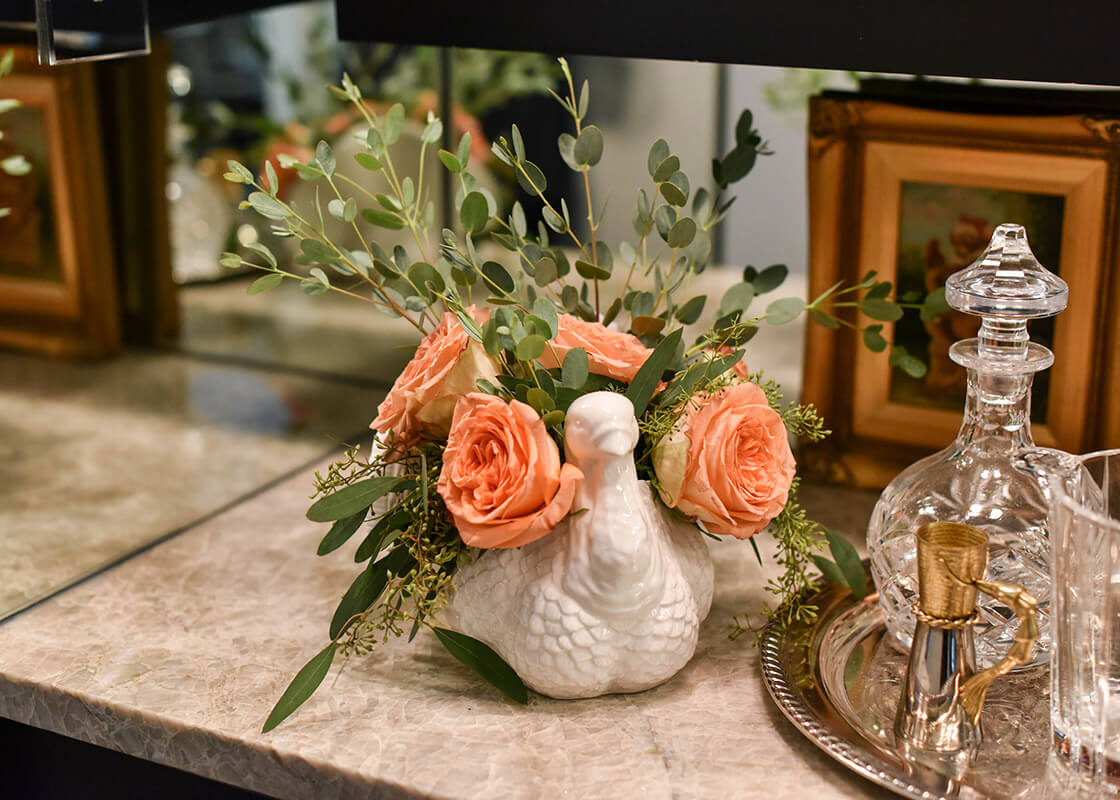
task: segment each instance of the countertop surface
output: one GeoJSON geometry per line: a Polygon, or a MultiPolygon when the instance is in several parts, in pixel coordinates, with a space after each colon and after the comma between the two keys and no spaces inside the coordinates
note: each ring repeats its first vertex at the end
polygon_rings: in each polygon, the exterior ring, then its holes
{"type": "MultiPolygon", "coordinates": [[[[761,606],[765,576],[746,542],[713,543],[717,580],[716,599],[693,661],[666,685],[640,694],[561,702],[533,695],[527,708],[514,705],[451,658],[430,634],[390,642],[369,656],[335,666],[316,696],[269,735],[260,733],[262,722],[296,670],[326,643],[329,615],[357,571],[348,551],[317,559],[313,553],[324,528],[305,519],[310,472],[298,475],[221,514],[0,624],[0,716],[280,798],[456,797],[688,798],[693,797],[856,798],[889,796],[827,758],[786,722],[765,694],[755,646],[749,637],[728,638],[732,616],[761,606]]],[[[874,494],[811,486],[804,490],[805,503],[826,525],[859,536],[874,500],[874,494]]]]}

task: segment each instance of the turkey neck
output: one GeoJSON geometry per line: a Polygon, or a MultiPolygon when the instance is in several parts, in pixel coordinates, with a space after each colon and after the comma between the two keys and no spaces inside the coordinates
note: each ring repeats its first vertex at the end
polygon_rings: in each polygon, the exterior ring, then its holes
{"type": "Polygon", "coordinates": [[[664,558],[652,534],[654,522],[651,518],[648,489],[638,481],[632,455],[609,457],[600,457],[576,464],[585,473],[576,493],[573,510],[588,510],[570,520],[570,540],[563,584],[570,595],[578,599],[588,611],[602,616],[629,613],[653,606],[659,598],[660,582],[652,579],[664,558]]]}

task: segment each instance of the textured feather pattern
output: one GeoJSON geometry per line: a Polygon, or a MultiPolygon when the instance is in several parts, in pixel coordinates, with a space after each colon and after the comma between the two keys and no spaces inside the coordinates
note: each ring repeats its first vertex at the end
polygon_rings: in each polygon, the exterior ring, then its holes
{"type": "Polygon", "coordinates": [[[486,551],[456,572],[454,599],[445,613],[445,623],[492,646],[535,691],[557,698],[583,698],[609,693],[641,691],[664,682],[683,667],[695,651],[700,623],[711,609],[713,572],[706,542],[696,528],[669,515],[655,499],[649,485],[637,480],[631,452],[638,433],[629,402],[615,393],[595,393],[582,397],[569,411],[565,442],[568,458],[585,471],[574,507],[582,512],[568,517],[547,536],[520,549],[486,551]],[[583,441],[573,420],[583,420],[583,441]],[[624,433],[626,447],[616,441],[624,433]]]}

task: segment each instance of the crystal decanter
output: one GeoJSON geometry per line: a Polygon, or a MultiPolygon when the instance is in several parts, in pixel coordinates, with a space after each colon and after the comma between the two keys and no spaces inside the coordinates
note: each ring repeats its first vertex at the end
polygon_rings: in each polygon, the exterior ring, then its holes
{"type": "MultiPolygon", "coordinates": [[[[1004,223],[997,228],[987,248],[975,262],[948,278],[945,296],[950,307],[983,319],[977,338],[958,341],[950,348],[950,359],[967,369],[967,394],[962,424],[955,440],[943,450],[918,461],[897,475],[880,495],[867,530],[871,569],[888,630],[900,644],[909,648],[915,624],[912,608],[918,592],[914,530],[933,522],[965,523],[983,529],[990,537],[989,579],[1022,586],[1039,600],[1038,616],[1041,632],[1032,664],[1049,660],[1049,554],[1047,493],[1040,479],[1013,466],[1013,460],[1036,448],[1029,429],[1032,374],[1053,364],[1053,352],[1028,339],[1027,320],[1054,315],[1066,307],[1068,292],[1065,282],[1042,266],[1031,252],[1023,226],[1004,223]]],[[[980,623],[975,627],[976,658],[982,668],[997,662],[1013,642],[1017,620],[1011,609],[988,597],[979,604],[980,623]]]]}

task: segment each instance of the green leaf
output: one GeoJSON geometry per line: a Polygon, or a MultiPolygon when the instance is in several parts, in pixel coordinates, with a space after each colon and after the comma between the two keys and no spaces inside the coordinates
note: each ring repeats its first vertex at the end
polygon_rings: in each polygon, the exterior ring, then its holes
{"type": "Polygon", "coordinates": [[[249,194],[248,201],[252,208],[259,214],[269,219],[280,220],[287,219],[290,215],[289,210],[280,202],[268,194],[260,191],[256,191],[249,194]]]}
{"type": "Polygon", "coordinates": [[[523,142],[523,138],[517,125],[513,124],[511,128],[511,135],[513,151],[518,161],[524,161],[526,157],[525,147],[523,142]]]}
{"type": "Polygon", "coordinates": [[[582,171],[581,164],[576,160],[575,153],[575,149],[576,139],[570,133],[560,133],[557,142],[557,147],[562,159],[568,167],[575,171],[582,171]]]}
{"type": "Polygon", "coordinates": [[[263,726],[262,733],[267,733],[276,727],[302,705],[315,691],[327,675],[338,645],[332,642],[309,661],[297,674],[273,709],[263,726]]]}
{"type": "Polygon", "coordinates": [[[469,163],[471,144],[471,133],[465,132],[460,140],[457,150],[457,159],[460,164],[462,169],[466,169],[469,163]]]}
{"type": "Polygon", "coordinates": [[[546,350],[547,340],[543,337],[537,334],[531,334],[520,340],[516,346],[516,355],[519,360],[529,362],[533,361],[541,357],[546,350]]]}
{"type": "Polygon", "coordinates": [[[874,298],[869,299],[865,298],[859,304],[860,310],[869,317],[887,322],[894,322],[901,318],[903,314],[902,308],[895,303],[889,300],[874,298]]]}
{"type": "Polygon", "coordinates": [[[830,531],[826,531],[826,535],[833,558],[844,579],[844,583],[849,587],[856,598],[861,599],[866,596],[868,590],[864,568],[861,560],[854,546],[844,538],[830,531]]]}
{"type": "Polygon", "coordinates": [[[300,243],[302,253],[306,256],[309,261],[317,263],[328,264],[338,259],[339,255],[332,247],[314,239],[303,239],[300,243]]]}
{"type": "Polygon", "coordinates": [[[668,143],[663,139],[658,139],[653,144],[650,149],[647,160],[647,168],[650,176],[654,177],[660,164],[670,156],[670,149],[668,143]]]}
{"type": "Polygon", "coordinates": [[[379,159],[368,153],[361,152],[354,155],[354,158],[360,166],[368,170],[375,171],[381,170],[383,166],[379,159]]]}
{"type": "Polygon", "coordinates": [[[462,170],[462,166],[455,154],[441,148],[438,152],[438,156],[445,167],[453,174],[459,174],[462,170]]]}
{"type": "Polygon", "coordinates": [[[610,278],[611,272],[603,267],[580,259],[575,260],[575,267],[578,274],[587,280],[604,280],[610,278]]]}
{"type": "Polygon", "coordinates": [[[559,323],[556,308],[553,302],[544,297],[538,297],[533,306],[533,314],[545,322],[550,330],[550,334],[548,338],[553,338],[557,335],[559,323]]]}
{"type": "Polygon", "coordinates": [[[623,303],[621,298],[616,297],[607,310],[602,319],[602,324],[605,326],[609,326],[618,315],[622,308],[623,303]]]}
{"type": "Polygon", "coordinates": [[[430,117],[425,126],[422,132],[421,137],[422,142],[428,144],[433,144],[439,141],[443,132],[443,124],[438,118],[430,117]]]}
{"type": "Polygon", "coordinates": [[[632,317],[630,330],[633,334],[639,337],[651,336],[659,333],[666,326],[666,320],[660,317],[648,316],[638,316],[633,318],[632,317]]]}
{"type": "Polygon", "coordinates": [[[844,576],[837,564],[823,556],[818,554],[812,554],[811,558],[826,580],[832,583],[842,586],[847,586],[847,582],[844,578],[844,576]]]}
{"type": "Polygon", "coordinates": [[[405,111],[402,104],[396,103],[390,108],[389,112],[385,116],[381,130],[381,136],[386,146],[391,146],[398,140],[402,131],[405,120],[405,111]]]}
{"type": "Polygon", "coordinates": [[[677,220],[677,214],[676,209],[671,206],[663,205],[654,210],[653,219],[656,227],[661,238],[667,240],[670,231],[672,226],[677,220]]]}
{"type": "Polygon", "coordinates": [[[393,476],[379,476],[360,481],[345,487],[336,492],[321,498],[311,506],[306,515],[309,520],[317,522],[331,522],[351,516],[367,508],[374,502],[390,492],[402,487],[409,479],[393,476]]]}
{"type": "Polygon", "coordinates": [[[577,107],[577,115],[582,120],[586,115],[588,109],[590,93],[588,80],[584,80],[582,85],[577,107]]]}
{"type": "Polygon", "coordinates": [[[371,224],[392,230],[399,230],[405,227],[405,222],[401,217],[394,213],[382,209],[374,208],[368,208],[361,211],[363,218],[371,224]]]}
{"type": "Polygon", "coordinates": [[[721,317],[736,311],[746,312],[756,295],[753,284],[744,282],[735,284],[728,288],[722,297],[718,312],[721,317]]]}
{"type": "Polygon", "coordinates": [[[387,540],[391,541],[393,533],[406,527],[411,518],[409,511],[402,506],[398,506],[380,519],[362,541],[356,551],[354,558],[356,563],[360,563],[378,554],[387,540]]]}
{"type": "Polygon", "coordinates": [[[667,242],[670,247],[677,248],[687,247],[694,239],[697,230],[695,222],[690,217],[685,217],[678,220],[672,227],[669,232],[667,242]]]}
{"type": "Polygon", "coordinates": [[[320,140],[317,145],[316,150],[316,160],[320,168],[326,176],[332,176],[336,167],[336,160],[332,149],[326,141],[320,140]]]}
{"type": "Polygon", "coordinates": [[[909,376],[916,379],[924,377],[927,371],[926,363],[908,353],[905,347],[900,346],[896,346],[891,349],[889,360],[890,366],[900,368],[909,376]]]}
{"type": "Polygon", "coordinates": [[[349,517],[336,521],[321,541],[317,550],[317,554],[322,556],[334,551],[344,544],[358,529],[366,518],[367,510],[363,509],[349,517]]]}
{"type": "Polygon", "coordinates": [[[766,308],[766,320],[769,324],[776,325],[785,324],[795,319],[805,307],[805,303],[801,298],[791,297],[774,301],[766,308]]]}
{"type": "Polygon", "coordinates": [[[358,615],[366,611],[381,595],[389,581],[390,577],[406,572],[415,562],[407,546],[400,545],[375,562],[371,562],[359,575],[347,590],[336,609],[330,624],[330,639],[336,639],[345,631],[358,615]]]}
{"type": "Polygon", "coordinates": [[[472,191],[464,198],[460,212],[461,221],[465,229],[470,233],[477,233],[484,228],[489,218],[489,206],[485,196],[479,191],[472,191]]]}
{"type": "Polygon", "coordinates": [[[252,184],[254,179],[253,173],[246,167],[238,161],[234,160],[228,160],[227,163],[228,170],[236,177],[225,177],[232,182],[236,182],[248,184],[252,184]]]}
{"type": "Polygon", "coordinates": [[[278,262],[275,256],[267,246],[259,242],[251,242],[244,245],[247,249],[251,250],[259,255],[273,268],[277,267],[278,262]]]}
{"type": "Polygon", "coordinates": [[[749,143],[752,131],[753,114],[749,109],[744,109],[741,113],[737,121],[735,134],[737,144],[745,144],[749,143]]]}
{"type": "Polygon", "coordinates": [[[674,155],[670,155],[663,160],[657,167],[653,173],[653,179],[659,183],[667,181],[680,169],[680,162],[678,157],[674,155]]]}
{"type": "Polygon", "coordinates": [[[881,335],[882,325],[872,325],[863,329],[862,334],[863,341],[866,347],[873,352],[877,353],[881,352],[887,348],[888,344],[887,340],[881,335]]]}
{"type": "Polygon", "coordinates": [[[481,270],[484,276],[489,280],[491,284],[498,286],[501,290],[508,293],[513,291],[516,285],[514,280],[506,269],[499,263],[495,261],[486,261],[482,266],[481,270]]]}
{"type": "Polygon", "coordinates": [[[265,160],[265,174],[269,193],[276,196],[279,187],[279,183],[275,168],[271,160],[265,160]]]}
{"type": "MultiPolygon", "coordinates": [[[[688,193],[672,182],[665,182],[658,185],[659,189],[663,197],[671,204],[678,207],[683,206],[687,201],[688,193]]],[[[682,175],[684,173],[676,173],[682,175]]]]}
{"type": "Polygon", "coordinates": [[[445,292],[446,287],[442,276],[433,266],[424,262],[415,262],[408,269],[409,280],[413,285],[425,293],[428,300],[433,300],[437,293],[445,292]]]}
{"type": "Polygon", "coordinates": [[[574,145],[573,154],[574,159],[578,164],[589,167],[594,166],[601,160],[604,148],[604,138],[602,132],[597,126],[590,125],[583,128],[574,145]]]}
{"type": "Polygon", "coordinates": [[[626,395],[634,405],[636,417],[640,417],[645,411],[665,371],[676,356],[683,334],[683,329],[678,329],[671,333],[656,347],[635,376],[627,390],[626,395]]]}
{"type": "Polygon", "coordinates": [[[706,295],[700,295],[690,299],[677,308],[674,316],[677,320],[686,325],[695,323],[701,314],[705,305],[707,297],[706,295]]]}
{"type": "Polygon", "coordinates": [[[837,329],[841,327],[840,323],[835,317],[814,308],[809,310],[809,314],[813,321],[825,328],[830,329],[837,329]]]}
{"type": "Polygon", "coordinates": [[[589,358],[587,352],[583,348],[577,347],[572,349],[565,355],[561,372],[561,381],[563,385],[576,389],[583,387],[587,380],[589,373],[589,358]]]}
{"type": "Polygon", "coordinates": [[[788,269],[785,265],[777,264],[768,267],[756,276],[752,282],[755,288],[756,294],[763,294],[774,290],[780,286],[785,280],[788,274],[788,269]]]}
{"type": "Polygon", "coordinates": [[[538,166],[528,161],[523,161],[516,170],[516,174],[518,182],[522,189],[528,193],[535,195],[539,193],[543,193],[547,187],[547,181],[543,173],[538,166]]]}
{"type": "Polygon", "coordinates": [[[559,276],[556,263],[551,257],[545,256],[535,266],[533,275],[534,281],[538,286],[545,286],[556,280],[559,276]]]}
{"type": "Polygon", "coordinates": [[[555,402],[545,389],[534,387],[527,389],[526,398],[526,402],[542,416],[555,409],[555,402]]]}
{"type": "Polygon", "coordinates": [[[496,653],[492,649],[482,642],[460,633],[439,627],[432,630],[451,655],[516,702],[524,704],[528,702],[527,689],[515,671],[496,653]]]}
{"type": "Polygon", "coordinates": [[[273,273],[262,276],[249,285],[246,291],[247,295],[257,295],[269,291],[278,287],[283,282],[283,275],[277,273],[273,273]]]}
{"type": "Polygon", "coordinates": [[[948,312],[950,309],[946,299],[944,286],[931,291],[926,297],[920,310],[920,316],[923,321],[932,321],[942,314],[948,312]]]}

